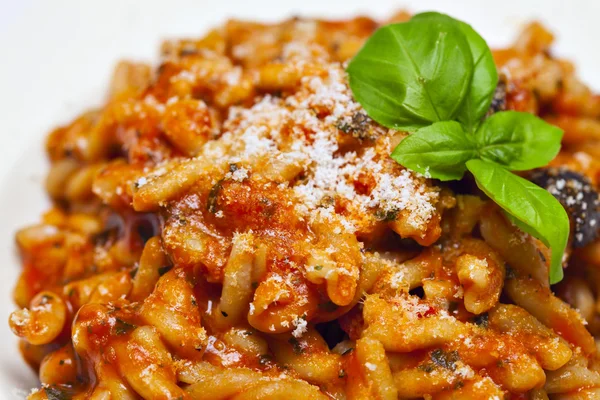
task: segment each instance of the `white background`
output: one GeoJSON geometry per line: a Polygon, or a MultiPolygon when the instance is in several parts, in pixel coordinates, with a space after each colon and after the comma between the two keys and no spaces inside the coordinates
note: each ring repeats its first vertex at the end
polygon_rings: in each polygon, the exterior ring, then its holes
{"type": "Polygon", "coordinates": [[[119,58],[155,61],[161,38],[199,35],[230,17],[272,20],[297,14],[308,16],[341,17],[361,13],[383,18],[403,7],[413,11],[436,10],[447,12],[470,23],[494,46],[510,43],[524,22],[534,18],[546,22],[557,35],[556,54],[576,60],[581,77],[595,88],[600,89],[600,54],[597,41],[600,36],[600,1],[590,0],[553,1],[549,0],[433,0],[365,1],[303,0],[298,2],[249,0],[243,1],[139,0],[0,0],[0,399],[23,398],[21,389],[29,388],[35,381],[32,374],[23,364],[16,349],[16,343],[5,322],[13,306],[10,295],[19,268],[14,256],[13,233],[17,226],[35,222],[46,203],[41,187],[45,169],[45,161],[42,151],[42,140],[47,131],[58,124],[66,122],[86,109],[100,104],[114,64],[119,58]]]}

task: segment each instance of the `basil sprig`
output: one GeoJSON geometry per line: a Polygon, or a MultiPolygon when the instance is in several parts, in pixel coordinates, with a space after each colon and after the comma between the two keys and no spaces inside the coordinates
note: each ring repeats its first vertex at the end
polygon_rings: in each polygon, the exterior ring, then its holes
{"type": "Polygon", "coordinates": [[[498,112],[486,118],[498,80],[498,76],[491,52],[484,39],[467,24],[440,13],[430,12],[416,15],[408,22],[384,26],[375,32],[349,64],[347,69],[351,89],[355,98],[375,121],[390,128],[411,132],[392,152],[391,157],[403,166],[430,177],[444,181],[461,179],[467,170],[473,174],[480,189],[502,208],[513,222],[524,231],[539,239],[551,249],[550,282],[555,283],[563,279],[562,260],[570,232],[569,219],[563,207],[549,192],[510,172],[533,169],[547,165],[559,152],[563,131],[531,114],[513,111],[498,112]]]}

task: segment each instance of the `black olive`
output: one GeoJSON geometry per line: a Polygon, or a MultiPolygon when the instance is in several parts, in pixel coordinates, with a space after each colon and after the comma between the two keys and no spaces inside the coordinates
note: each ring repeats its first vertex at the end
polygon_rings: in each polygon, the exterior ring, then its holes
{"type": "Polygon", "coordinates": [[[571,219],[573,235],[573,247],[583,247],[598,237],[598,224],[600,221],[600,202],[599,195],[588,178],[583,175],[563,167],[559,168],[550,168],[540,169],[533,172],[530,177],[531,181],[544,188],[554,195],[565,208],[571,219]]]}
{"type": "Polygon", "coordinates": [[[487,114],[488,117],[497,112],[506,110],[506,106],[507,84],[505,76],[500,76],[491,102],[490,107],[487,114]]]}
{"type": "Polygon", "coordinates": [[[369,116],[364,113],[359,111],[354,114],[351,118],[346,118],[340,119],[336,125],[338,129],[345,133],[350,134],[360,140],[368,140],[373,139],[372,134],[372,125],[371,127],[372,120],[369,116]]]}

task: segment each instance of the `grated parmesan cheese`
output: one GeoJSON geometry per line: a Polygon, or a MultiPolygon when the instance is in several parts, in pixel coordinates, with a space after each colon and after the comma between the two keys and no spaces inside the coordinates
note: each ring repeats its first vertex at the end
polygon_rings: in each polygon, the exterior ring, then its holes
{"type": "Polygon", "coordinates": [[[228,172],[225,177],[228,179],[231,179],[238,182],[241,182],[249,177],[249,172],[247,168],[242,167],[237,169],[233,172],[228,172]]]}
{"type": "Polygon", "coordinates": [[[378,367],[374,364],[369,362],[366,362],[365,365],[366,368],[371,371],[375,371],[377,368],[378,367]]]}
{"type": "MultiPolygon", "coordinates": [[[[309,218],[315,218],[325,200],[339,198],[346,200],[353,211],[349,216],[338,218],[346,232],[355,232],[357,228],[354,219],[360,219],[377,209],[387,212],[405,211],[408,223],[416,228],[424,227],[435,211],[438,192],[427,187],[413,172],[404,169],[399,173],[386,172],[385,165],[390,148],[384,149],[385,157],[378,156],[375,148],[366,146],[361,152],[340,152],[339,131],[336,125],[341,118],[349,118],[363,109],[353,100],[342,65],[330,62],[326,76],[306,76],[301,79],[301,90],[283,99],[267,95],[250,108],[232,107],[224,126],[226,130],[220,140],[231,143],[236,155],[228,160],[252,165],[253,161],[265,158],[278,160],[285,164],[301,165],[305,171],[305,179],[296,183],[292,188],[297,197],[296,211],[309,218]],[[376,184],[370,194],[357,193],[354,183],[360,173],[371,173],[376,184]],[[318,117],[314,109],[327,110],[326,117],[318,117]],[[284,147],[282,142],[289,136],[292,140],[289,146],[284,147]],[[290,128],[283,132],[284,125],[290,128]]],[[[287,46],[288,56],[301,53],[300,48],[304,44],[294,43],[287,46]]],[[[234,179],[247,178],[241,169],[231,174],[234,179]]],[[[381,136],[389,134],[390,130],[382,130],[381,136]]]]}
{"type": "MultiPolygon", "coordinates": [[[[326,223],[335,235],[371,233],[377,223],[390,220],[379,215],[402,218],[402,224],[414,229],[415,234],[426,231],[430,220],[436,211],[440,191],[422,177],[403,168],[389,158],[396,131],[381,127],[368,118],[362,108],[353,98],[343,66],[340,62],[331,62],[320,47],[298,41],[285,45],[283,57],[302,77],[296,90],[283,96],[265,95],[257,98],[252,106],[231,106],[221,126],[220,136],[205,143],[198,153],[197,158],[208,164],[225,169],[231,164],[244,165],[224,174],[226,178],[238,182],[267,176],[268,180],[279,171],[291,170],[293,175],[280,183],[289,193],[288,203],[303,221],[326,223]],[[340,123],[352,125],[354,129],[368,129],[367,140],[342,128],[340,123]],[[315,62],[320,66],[316,69],[305,67],[315,62]]],[[[231,83],[243,78],[239,68],[234,67],[218,80],[231,83]]],[[[149,173],[139,184],[167,173],[167,166],[162,166],[149,173]]],[[[196,80],[198,71],[183,71],[170,79],[196,80]]],[[[349,273],[345,268],[328,270],[328,278],[349,273]]],[[[281,291],[274,296],[275,303],[294,285],[282,285],[281,291]]],[[[234,46],[233,53],[242,58],[243,52],[253,50],[234,46]]],[[[399,275],[392,280],[392,287],[399,287],[403,278],[399,275]]],[[[223,211],[217,210],[214,217],[224,218],[223,211]]],[[[199,209],[200,205],[189,203],[189,209],[199,209]]],[[[295,326],[298,334],[302,335],[302,325],[295,326]]],[[[257,40],[271,40],[268,36],[257,40]]]]}
{"type": "Polygon", "coordinates": [[[140,177],[136,182],[136,186],[139,188],[145,185],[148,181],[146,177],[140,177]]]}
{"type": "Polygon", "coordinates": [[[455,373],[455,374],[464,379],[472,379],[475,375],[475,373],[473,369],[469,366],[465,364],[461,363],[460,367],[456,368],[455,373]]]}
{"type": "Polygon", "coordinates": [[[405,277],[404,276],[404,272],[402,271],[396,271],[392,276],[390,282],[390,287],[393,289],[399,289],[402,285],[404,282],[405,277]]]}
{"type": "Polygon", "coordinates": [[[307,332],[307,323],[306,319],[301,317],[296,317],[292,322],[292,324],[296,327],[293,332],[292,330],[292,335],[296,338],[301,338],[303,334],[307,332]]]}

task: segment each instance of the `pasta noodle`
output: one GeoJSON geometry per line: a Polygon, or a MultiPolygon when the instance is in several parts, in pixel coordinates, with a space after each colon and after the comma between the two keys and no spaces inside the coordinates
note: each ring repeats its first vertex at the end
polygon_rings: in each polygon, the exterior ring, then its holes
{"type": "MultiPolygon", "coordinates": [[[[452,186],[409,171],[389,158],[390,151],[408,134],[377,125],[352,97],[344,67],[380,23],[407,20],[410,14],[400,12],[389,21],[377,22],[363,16],[341,22],[296,18],[279,23],[264,24],[232,20],[199,39],[174,40],[163,43],[159,68],[124,61],[117,65],[106,104],[51,132],[46,145],[51,164],[45,187],[54,204],[38,224],[21,229],[15,236],[24,266],[13,295],[17,306],[9,321],[26,361],[38,371],[42,386],[29,396],[29,400],[83,399],[292,399],[571,400],[600,398],[600,242],[597,238],[584,247],[569,246],[564,258],[565,280],[552,288],[548,282],[550,249],[512,224],[497,207],[467,179],[452,186]]],[[[493,53],[502,78],[498,96],[506,109],[532,112],[565,129],[563,148],[552,164],[584,174],[595,186],[599,179],[600,98],[578,81],[572,65],[551,55],[552,35],[536,22],[528,26],[513,46],[493,53]]]]}

